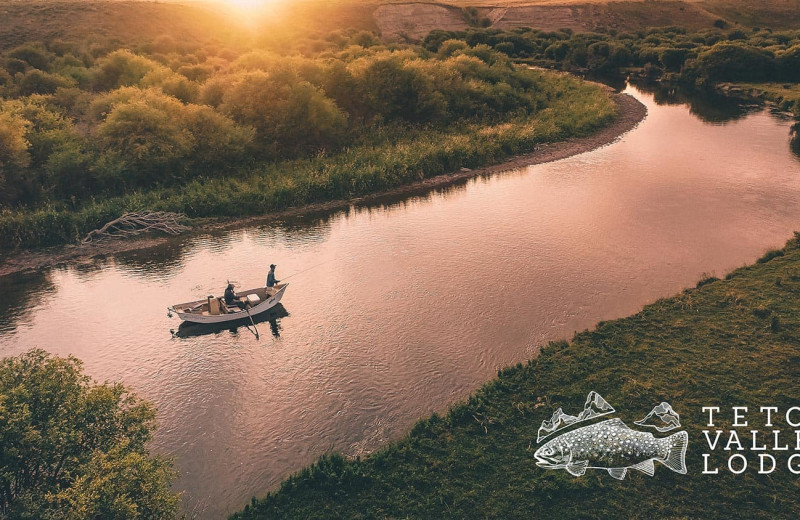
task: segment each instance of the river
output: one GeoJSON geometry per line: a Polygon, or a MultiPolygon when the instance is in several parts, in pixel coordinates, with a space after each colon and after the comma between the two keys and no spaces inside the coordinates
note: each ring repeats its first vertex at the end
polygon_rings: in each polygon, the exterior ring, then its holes
{"type": "Polygon", "coordinates": [[[405,433],[416,420],[446,408],[492,378],[500,367],[530,359],[545,342],[566,338],[599,322],[636,313],[643,305],[689,287],[706,275],[721,276],[782,245],[800,225],[800,163],[789,147],[791,121],[764,109],[716,100],[687,100],[675,94],[649,93],[630,86],[626,90],[648,106],[648,118],[614,144],[564,160],[470,180],[443,189],[260,226],[176,239],[156,248],[0,279],[0,356],[14,355],[33,347],[83,359],[86,372],[98,381],[121,381],[157,405],[159,426],[152,449],[175,456],[186,508],[198,518],[219,518],[274,488],[279,481],[329,450],[362,455],[405,433]],[[247,328],[186,337],[166,311],[168,304],[222,293],[228,279],[243,289],[263,284],[269,263],[277,263],[278,278],[291,276],[281,312],[259,324],[260,341],[247,328]]]}

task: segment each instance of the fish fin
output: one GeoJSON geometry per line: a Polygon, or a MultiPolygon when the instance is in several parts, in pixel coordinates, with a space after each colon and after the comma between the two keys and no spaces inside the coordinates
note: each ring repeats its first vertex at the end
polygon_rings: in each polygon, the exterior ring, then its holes
{"type": "Polygon", "coordinates": [[[631,429],[619,418],[614,418],[601,422],[605,424],[609,426],[622,427],[629,429],[631,429]]]}
{"type": "Polygon", "coordinates": [[[566,469],[571,475],[576,476],[582,476],[585,474],[588,464],[588,460],[582,460],[584,461],[572,462],[566,465],[566,469]]]}
{"type": "Polygon", "coordinates": [[[650,459],[630,467],[631,469],[635,469],[644,473],[650,476],[653,476],[655,472],[653,459],[650,459]]]}
{"type": "Polygon", "coordinates": [[[627,473],[627,469],[625,468],[610,468],[606,471],[608,471],[609,475],[616,479],[620,480],[624,479],[627,473]]]}
{"type": "Polygon", "coordinates": [[[681,474],[686,474],[687,470],[685,460],[685,456],[688,444],[688,433],[685,431],[681,431],[666,438],[669,446],[669,451],[665,459],[657,459],[671,470],[681,474]]]}

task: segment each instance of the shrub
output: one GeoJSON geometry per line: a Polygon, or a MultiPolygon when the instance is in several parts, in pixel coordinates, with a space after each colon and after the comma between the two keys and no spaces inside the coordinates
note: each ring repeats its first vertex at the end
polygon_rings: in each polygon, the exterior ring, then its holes
{"type": "Polygon", "coordinates": [[[30,122],[20,117],[4,111],[0,110],[0,172],[4,172],[8,169],[15,167],[23,167],[28,165],[30,161],[30,157],[28,152],[29,144],[25,137],[28,129],[31,125],[30,122]]]}
{"type": "Polygon", "coordinates": [[[774,69],[775,63],[774,57],[769,52],[742,45],[726,43],[720,43],[698,55],[697,62],[702,75],[712,81],[760,81],[766,79],[774,69]]]}
{"type": "Polygon", "coordinates": [[[46,71],[50,69],[50,65],[54,57],[54,55],[45,49],[43,45],[39,44],[25,44],[9,51],[6,55],[10,58],[17,59],[23,61],[32,67],[41,70],[46,71]]]}
{"type": "Polygon", "coordinates": [[[143,88],[158,87],[165,93],[187,103],[196,101],[199,94],[199,85],[180,74],[176,73],[165,67],[160,67],[149,72],[141,79],[140,84],[143,88]]]}
{"type": "Polygon", "coordinates": [[[24,354],[0,361],[0,400],[3,418],[0,422],[0,515],[10,518],[61,518],[67,510],[75,518],[137,519],[174,517],[177,513],[179,498],[168,488],[175,474],[169,461],[159,456],[150,456],[146,447],[155,424],[155,412],[151,405],[139,399],[121,385],[95,385],[82,373],[80,361],[72,357],[66,358],[53,357],[41,350],[32,350],[24,354]]]}
{"type": "Polygon", "coordinates": [[[59,75],[49,73],[36,69],[31,69],[23,74],[18,74],[15,78],[20,94],[24,96],[28,96],[34,94],[51,94],[60,88],[66,88],[76,86],[74,81],[59,75]]]}
{"type": "Polygon", "coordinates": [[[659,54],[659,60],[665,70],[673,72],[679,72],[689,55],[689,51],[685,49],[675,48],[663,48],[659,54]]]}
{"type": "Polygon", "coordinates": [[[797,44],[784,51],[780,52],[776,55],[776,65],[780,79],[787,81],[800,81],[800,44],[797,44]]]}
{"type": "Polygon", "coordinates": [[[182,106],[178,101],[155,104],[145,99],[138,99],[123,103],[115,104],[105,120],[97,129],[98,144],[104,151],[105,161],[103,171],[112,183],[118,187],[152,186],[159,184],[168,184],[184,176],[185,166],[182,160],[186,158],[194,146],[192,135],[181,123],[181,114],[182,106]]]}
{"type": "Polygon", "coordinates": [[[768,251],[761,257],[757,260],[757,263],[765,263],[775,258],[784,256],[784,251],[779,249],[775,249],[768,251]]]}
{"type": "Polygon", "coordinates": [[[255,138],[267,156],[276,157],[283,153],[291,154],[305,148],[319,148],[336,143],[342,135],[347,123],[346,115],[318,88],[287,71],[277,73],[251,72],[236,77],[234,85],[225,92],[221,109],[239,123],[251,126],[256,130],[255,138]]]}
{"type": "Polygon", "coordinates": [[[192,163],[197,170],[211,171],[216,168],[230,167],[243,162],[246,158],[246,152],[254,137],[254,130],[250,127],[244,127],[237,125],[233,120],[206,106],[190,105],[185,108],[183,119],[187,130],[191,133],[195,146],[190,155],[192,163]]]}
{"type": "Polygon", "coordinates": [[[156,70],[161,67],[157,62],[135,54],[127,50],[119,50],[109,54],[100,60],[93,70],[92,86],[95,91],[104,91],[126,86],[137,86],[147,73],[156,70]]]}

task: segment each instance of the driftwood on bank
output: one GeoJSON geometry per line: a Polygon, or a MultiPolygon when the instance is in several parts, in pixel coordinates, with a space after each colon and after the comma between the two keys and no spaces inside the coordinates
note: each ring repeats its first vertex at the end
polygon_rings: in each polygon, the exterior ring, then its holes
{"type": "Polygon", "coordinates": [[[120,217],[109,222],[103,226],[88,233],[81,243],[86,244],[98,239],[114,237],[121,238],[138,235],[145,232],[158,231],[171,235],[176,235],[188,230],[190,228],[179,222],[185,216],[179,213],[165,212],[142,211],[125,213],[120,217]]]}

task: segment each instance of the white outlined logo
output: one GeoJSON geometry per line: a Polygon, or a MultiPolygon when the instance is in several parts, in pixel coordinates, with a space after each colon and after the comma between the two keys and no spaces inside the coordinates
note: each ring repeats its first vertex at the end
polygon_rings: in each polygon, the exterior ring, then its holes
{"type": "MultiPolygon", "coordinates": [[[[654,462],[658,461],[673,471],[682,474],[686,473],[685,455],[688,443],[688,433],[683,431],[658,439],[651,433],[631,429],[620,418],[612,418],[560,434],[539,448],[534,454],[538,466],[548,469],[564,469],[574,476],[583,476],[588,468],[605,470],[614,478],[623,480],[629,469],[635,469],[651,476],[655,473],[654,462]]],[[[579,424],[595,418],[615,413],[615,409],[593,390],[588,396],[583,411],[577,416],[566,415],[560,407],[549,420],[543,421],[538,433],[537,443],[575,424],[579,424]]],[[[661,433],[680,428],[679,416],[666,401],[658,405],[644,418],[634,423],[640,426],[654,428],[661,433]]]]}

